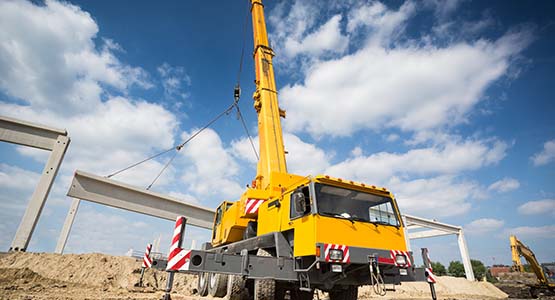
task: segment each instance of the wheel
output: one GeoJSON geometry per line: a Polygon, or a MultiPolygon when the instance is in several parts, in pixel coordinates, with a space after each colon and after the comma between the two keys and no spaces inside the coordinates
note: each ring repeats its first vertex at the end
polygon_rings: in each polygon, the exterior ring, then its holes
{"type": "Polygon", "coordinates": [[[198,292],[201,297],[204,297],[208,295],[208,273],[199,273],[198,275],[197,288],[198,292]]]}
{"type": "Polygon", "coordinates": [[[215,273],[210,273],[209,278],[209,283],[208,288],[209,294],[213,297],[223,297],[226,295],[227,289],[227,279],[228,281],[227,275],[223,274],[215,273]]]}
{"type": "Polygon", "coordinates": [[[345,289],[341,289],[343,288],[338,287],[329,292],[329,299],[332,300],[356,300],[358,296],[358,287],[356,286],[349,286],[345,289]]]}
{"type": "Polygon", "coordinates": [[[246,279],[239,275],[229,275],[228,277],[227,292],[227,300],[238,300],[247,299],[248,297],[248,293],[246,289],[246,279]]]}
{"type": "MultiPolygon", "coordinates": [[[[274,300],[276,295],[276,284],[275,280],[271,279],[257,279],[254,283],[254,300],[274,300]]],[[[263,249],[259,249],[256,256],[273,256],[269,252],[263,249]]]]}
{"type": "Polygon", "coordinates": [[[302,291],[297,289],[293,289],[291,290],[290,291],[290,299],[293,300],[312,300],[314,296],[314,291],[302,291]]]}

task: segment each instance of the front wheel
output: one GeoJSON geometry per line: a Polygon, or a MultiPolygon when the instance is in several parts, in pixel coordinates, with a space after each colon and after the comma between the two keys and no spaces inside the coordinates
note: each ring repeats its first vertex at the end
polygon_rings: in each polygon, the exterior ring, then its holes
{"type": "Polygon", "coordinates": [[[198,276],[198,281],[197,288],[198,292],[201,297],[204,297],[208,295],[208,273],[199,273],[198,276]]]}
{"type": "MultiPolygon", "coordinates": [[[[254,282],[254,300],[275,300],[276,296],[276,284],[275,280],[271,279],[256,279],[254,282]]],[[[263,249],[259,249],[256,256],[269,256],[267,257],[273,256],[269,252],[263,249]]]]}
{"type": "Polygon", "coordinates": [[[209,278],[209,288],[208,286],[209,294],[213,297],[223,297],[226,295],[227,289],[227,279],[228,281],[227,275],[223,274],[215,273],[210,273],[209,278]]]}
{"type": "Polygon", "coordinates": [[[356,300],[358,296],[358,287],[356,286],[349,286],[345,289],[341,289],[343,288],[338,287],[329,292],[329,299],[332,300],[356,300]]]}

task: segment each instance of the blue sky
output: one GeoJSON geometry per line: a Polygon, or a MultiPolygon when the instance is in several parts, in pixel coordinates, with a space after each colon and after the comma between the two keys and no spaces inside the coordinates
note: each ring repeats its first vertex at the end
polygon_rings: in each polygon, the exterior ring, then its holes
{"type": "MultiPolygon", "coordinates": [[[[534,250],[540,261],[554,261],[552,247],[555,237],[555,125],[553,97],[555,93],[555,7],[551,1],[537,1],[532,5],[516,1],[398,1],[384,2],[370,1],[293,1],[265,3],[270,40],[276,52],[275,65],[281,105],[288,112],[283,124],[289,171],[304,175],[322,173],[388,187],[397,196],[402,212],[464,226],[471,256],[487,263],[510,263],[508,235],[514,233],[534,250]]],[[[237,80],[247,6],[245,1],[188,2],[170,1],[164,3],[83,1],[57,2],[3,1],[0,5],[0,114],[67,129],[73,140],[28,250],[52,252],[71,200],[65,196],[75,168],[104,176],[178,143],[232,103],[232,92],[237,80]]],[[[232,114],[223,118],[183,149],[175,162],[152,189],[209,207],[216,207],[221,200],[236,200],[255,173],[255,157],[239,121],[232,114]]],[[[161,236],[161,251],[167,250],[172,222],[82,202],[67,247],[68,252],[102,252],[121,255],[130,248],[142,249],[146,243],[161,236]]],[[[0,145],[0,216],[1,248],[8,248],[48,153],[4,143],[0,145]]],[[[250,131],[256,135],[256,115],[252,107],[253,77],[251,24],[248,18],[245,59],[240,79],[243,92],[240,105],[250,131]]],[[[433,258],[445,263],[459,258],[455,236],[415,241],[412,249],[427,246],[433,258]]],[[[170,156],[166,156],[114,177],[125,182],[146,188],[170,156]]],[[[188,227],[188,240],[206,241],[208,231],[188,227]]]]}

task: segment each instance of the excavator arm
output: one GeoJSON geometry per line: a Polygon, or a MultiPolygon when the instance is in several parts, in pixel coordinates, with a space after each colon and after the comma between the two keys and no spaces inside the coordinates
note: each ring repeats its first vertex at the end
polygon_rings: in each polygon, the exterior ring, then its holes
{"type": "Polygon", "coordinates": [[[531,250],[513,235],[510,235],[510,241],[512,254],[513,266],[514,269],[520,272],[524,272],[524,268],[520,260],[520,256],[523,256],[530,265],[533,271],[539,280],[540,284],[548,284],[547,277],[542,268],[542,267],[531,250]]]}

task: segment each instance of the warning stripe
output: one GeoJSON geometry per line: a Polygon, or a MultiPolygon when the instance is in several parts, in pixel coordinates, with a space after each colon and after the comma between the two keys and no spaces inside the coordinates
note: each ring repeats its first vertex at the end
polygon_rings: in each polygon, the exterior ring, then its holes
{"type": "Polygon", "coordinates": [[[432,268],[425,268],[426,274],[426,276],[427,282],[432,283],[436,283],[437,280],[434,274],[433,273],[432,268]]]}
{"type": "Polygon", "coordinates": [[[186,221],[184,216],[177,217],[173,236],[169,254],[168,257],[168,261],[166,270],[176,271],[183,270],[187,270],[190,260],[191,250],[182,249],[181,247],[183,235],[182,232],[182,228],[186,221]]]}
{"type": "Polygon", "coordinates": [[[325,261],[330,262],[335,262],[350,263],[350,251],[348,246],[347,245],[335,244],[324,244],[324,249],[325,261]],[[339,249],[343,251],[343,258],[341,261],[337,260],[332,260],[330,257],[330,250],[332,250],[333,249],[339,249]]]}
{"type": "Polygon", "coordinates": [[[406,267],[410,267],[411,265],[411,257],[409,252],[408,251],[396,250],[390,250],[390,255],[392,260],[393,258],[393,264],[396,266],[406,267]],[[401,265],[396,262],[396,256],[399,255],[404,255],[407,263],[405,265],[401,265]]]}
{"type": "Polygon", "coordinates": [[[150,257],[151,250],[152,248],[152,244],[147,244],[146,250],[144,254],[142,266],[144,268],[151,268],[152,266],[152,260],[150,257]]]}
{"type": "Polygon", "coordinates": [[[260,206],[264,201],[264,199],[254,199],[248,198],[245,205],[245,214],[252,214],[257,213],[260,206]]]}

